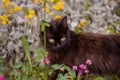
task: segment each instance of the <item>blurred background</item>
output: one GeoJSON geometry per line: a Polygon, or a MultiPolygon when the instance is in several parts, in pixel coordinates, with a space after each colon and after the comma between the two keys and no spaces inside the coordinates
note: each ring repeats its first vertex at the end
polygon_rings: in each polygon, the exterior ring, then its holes
{"type": "MultiPolygon", "coordinates": [[[[76,26],[77,27],[81,29],[85,32],[102,33],[107,34],[111,34],[120,33],[120,0],[0,0],[0,58],[6,61],[4,63],[3,67],[4,66],[10,66],[16,63],[27,60],[27,57],[25,53],[22,40],[21,41],[22,36],[27,36],[27,40],[29,44],[29,49],[31,60],[34,60],[40,54],[36,54],[40,52],[39,49],[42,47],[41,42],[39,38],[40,24],[41,20],[51,21],[53,19],[57,19],[62,17],[63,16],[67,16],[68,18],[68,23],[71,30],[75,30],[76,26]]],[[[37,61],[41,64],[43,64],[42,61],[44,60],[41,58],[40,57],[37,61]]],[[[1,71],[2,75],[4,73],[4,69],[2,73],[1,71]]]]}

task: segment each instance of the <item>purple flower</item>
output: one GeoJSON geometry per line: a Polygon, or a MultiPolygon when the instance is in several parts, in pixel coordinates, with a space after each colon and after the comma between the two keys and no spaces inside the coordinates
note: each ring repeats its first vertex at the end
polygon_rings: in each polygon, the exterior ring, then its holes
{"type": "Polygon", "coordinates": [[[86,69],[84,72],[85,73],[89,73],[89,70],[86,69]]]}
{"type": "Polygon", "coordinates": [[[91,65],[92,63],[92,61],[88,59],[86,62],[86,64],[91,65]]]}
{"type": "Polygon", "coordinates": [[[5,77],[1,75],[0,76],[0,80],[5,80],[5,77]]]}
{"type": "Polygon", "coordinates": [[[51,63],[50,62],[47,56],[45,59],[45,63],[47,64],[51,63]]]}
{"type": "Polygon", "coordinates": [[[81,69],[86,69],[86,65],[82,64],[79,66],[81,69]]]}
{"type": "Polygon", "coordinates": [[[77,70],[77,66],[72,66],[73,71],[74,70],[77,70]]]}
{"type": "Polygon", "coordinates": [[[78,76],[82,75],[83,71],[81,70],[78,71],[78,76]]]}

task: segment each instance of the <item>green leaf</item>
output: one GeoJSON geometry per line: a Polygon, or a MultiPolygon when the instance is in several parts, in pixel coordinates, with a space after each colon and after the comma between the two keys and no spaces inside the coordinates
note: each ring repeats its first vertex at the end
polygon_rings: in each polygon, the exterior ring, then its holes
{"type": "Polygon", "coordinates": [[[22,68],[23,71],[29,71],[30,70],[30,66],[26,65],[25,64],[22,68]]]}
{"type": "Polygon", "coordinates": [[[0,73],[2,71],[3,72],[7,70],[7,67],[0,63],[0,73]]]}
{"type": "Polygon", "coordinates": [[[0,59],[0,63],[4,63],[5,61],[1,56],[0,59]]]}
{"type": "Polygon", "coordinates": [[[53,66],[52,64],[52,68],[55,70],[59,69],[59,65],[58,64],[54,64],[53,66]]]}
{"type": "Polygon", "coordinates": [[[74,32],[78,34],[78,33],[82,32],[82,29],[80,29],[76,27],[74,31],[74,32]]]}
{"type": "Polygon", "coordinates": [[[110,34],[115,34],[114,30],[111,26],[111,28],[107,28],[110,30],[110,34]]]}
{"type": "Polygon", "coordinates": [[[64,80],[64,75],[60,73],[59,72],[57,80],[64,80]]]}
{"type": "Polygon", "coordinates": [[[61,0],[54,0],[55,3],[59,2],[61,0]]]}
{"type": "Polygon", "coordinates": [[[71,69],[70,67],[66,66],[65,65],[65,69],[68,71],[72,70],[71,69]]]}
{"type": "Polygon", "coordinates": [[[29,8],[25,8],[25,14],[28,15],[29,13],[29,8]]]}
{"type": "Polygon", "coordinates": [[[90,6],[89,1],[88,1],[85,6],[85,10],[89,10],[90,6]]]}
{"type": "Polygon", "coordinates": [[[10,71],[9,75],[14,75],[18,74],[18,73],[17,69],[12,69],[14,70],[10,71]]]}
{"type": "Polygon", "coordinates": [[[40,49],[35,49],[34,52],[36,54],[41,54],[42,52],[42,50],[40,49]]]}
{"type": "Polygon", "coordinates": [[[19,68],[22,67],[22,62],[20,62],[15,64],[11,67],[15,68],[19,68]]]}
{"type": "Polygon", "coordinates": [[[51,66],[53,67],[52,68],[55,70],[59,69],[63,66],[65,65],[61,65],[55,64],[51,66]]]}
{"type": "Polygon", "coordinates": [[[22,36],[21,38],[22,44],[23,47],[28,59],[30,67],[31,67],[31,71],[32,69],[32,65],[30,55],[29,44],[27,40],[26,36],[22,36]]]}
{"type": "Polygon", "coordinates": [[[44,32],[46,27],[50,27],[50,24],[49,23],[45,21],[41,21],[40,25],[42,33],[43,32],[44,32]]]}
{"type": "Polygon", "coordinates": [[[70,73],[71,73],[73,78],[76,78],[76,74],[75,70],[71,70],[70,73]]]}
{"type": "Polygon", "coordinates": [[[104,78],[99,76],[94,79],[95,80],[104,80],[104,78]]]}
{"type": "Polygon", "coordinates": [[[44,57],[43,52],[41,49],[36,49],[35,48],[34,53],[38,55],[35,60],[40,60],[44,57]]]}

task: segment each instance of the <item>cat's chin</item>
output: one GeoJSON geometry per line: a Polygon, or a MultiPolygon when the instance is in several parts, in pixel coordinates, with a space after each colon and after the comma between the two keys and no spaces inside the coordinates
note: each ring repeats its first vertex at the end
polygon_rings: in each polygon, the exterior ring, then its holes
{"type": "Polygon", "coordinates": [[[66,51],[69,47],[70,44],[65,45],[60,47],[49,47],[48,49],[54,52],[61,52],[66,51]]]}

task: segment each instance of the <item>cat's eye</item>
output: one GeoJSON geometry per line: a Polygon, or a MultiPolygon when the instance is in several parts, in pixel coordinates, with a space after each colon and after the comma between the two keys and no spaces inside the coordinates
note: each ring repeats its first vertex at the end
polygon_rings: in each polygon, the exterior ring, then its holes
{"type": "Polygon", "coordinates": [[[65,39],[67,38],[63,37],[62,36],[61,41],[65,41],[65,39]]]}
{"type": "Polygon", "coordinates": [[[50,44],[51,43],[54,43],[54,39],[49,39],[50,44]]]}

